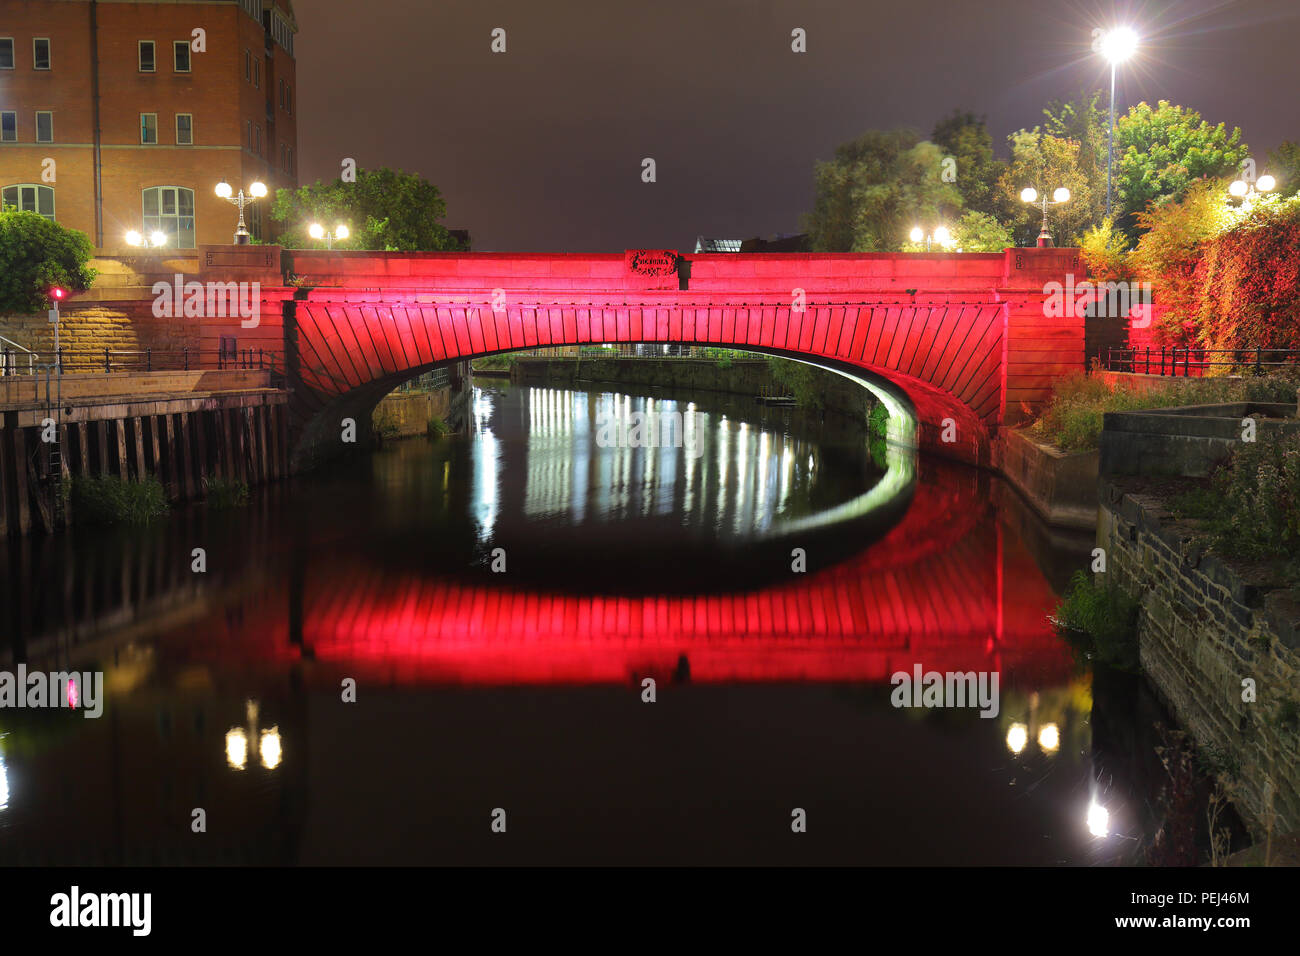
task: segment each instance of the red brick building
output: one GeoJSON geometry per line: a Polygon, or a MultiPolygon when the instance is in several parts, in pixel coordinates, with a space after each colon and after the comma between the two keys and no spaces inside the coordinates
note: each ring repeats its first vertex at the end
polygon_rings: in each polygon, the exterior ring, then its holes
{"type": "MultiPolygon", "coordinates": [[[[5,204],[32,210],[88,234],[99,251],[126,252],[125,233],[163,231],[169,249],[192,249],[203,243],[231,243],[238,216],[235,207],[215,194],[215,185],[223,179],[237,191],[261,180],[269,190],[297,187],[297,94],[294,49],[297,26],[290,0],[0,0],[0,198],[5,204]]],[[[245,211],[251,233],[260,238],[271,195],[245,211]]]]}

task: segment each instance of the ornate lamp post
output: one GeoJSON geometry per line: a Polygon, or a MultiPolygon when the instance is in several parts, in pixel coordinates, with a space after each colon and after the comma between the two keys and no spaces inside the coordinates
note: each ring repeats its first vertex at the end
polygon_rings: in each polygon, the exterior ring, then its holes
{"type": "Polygon", "coordinates": [[[1048,227],[1048,216],[1047,209],[1048,205],[1061,204],[1069,201],[1070,195],[1068,188],[1062,187],[1055,189],[1050,202],[1045,193],[1041,198],[1034,187],[1025,187],[1020,195],[1023,202],[1041,205],[1042,209],[1042,227],[1037,242],[1038,248],[1055,246],[1048,227]]]}
{"type": "Polygon", "coordinates": [[[332,232],[328,232],[318,223],[312,223],[309,227],[308,231],[311,238],[318,241],[325,238],[328,250],[332,249],[332,244],[334,240],[343,241],[350,237],[350,230],[346,224],[338,224],[332,232]]]}
{"type": "Polygon", "coordinates": [[[164,246],[167,241],[167,235],[159,230],[155,230],[147,235],[142,235],[139,231],[131,230],[126,233],[124,238],[128,245],[133,247],[156,248],[164,246]]]}
{"type": "Polygon", "coordinates": [[[947,227],[941,225],[928,233],[919,226],[913,228],[909,235],[911,241],[918,244],[924,241],[927,252],[931,250],[932,243],[946,249],[951,247],[955,241],[947,227]]]}
{"type": "Polygon", "coordinates": [[[233,191],[231,186],[223,180],[216,185],[215,192],[219,197],[225,199],[238,207],[239,211],[239,221],[234,237],[234,244],[240,245],[249,243],[250,235],[246,226],[244,216],[244,207],[261,198],[265,197],[267,193],[266,186],[258,180],[249,185],[249,193],[247,197],[241,187],[237,196],[232,195],[233,191]]]}

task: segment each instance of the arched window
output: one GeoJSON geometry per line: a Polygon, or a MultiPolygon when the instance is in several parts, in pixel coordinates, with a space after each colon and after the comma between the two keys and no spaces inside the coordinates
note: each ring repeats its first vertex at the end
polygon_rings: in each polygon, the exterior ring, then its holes
{"type": "Polygon", "coordinates": [[[54,188],[48,186],[33,184],[16,184],[4,187],[0,197],[0,203],[5,207],[13,207],[19,210],[36,212],[51,221],[55,220],[54,188]]]}
{"type": "Polygon", "coordinates": [[[143,210],[143,232],[147,235],[158,229],[168,236],[167,245],[172,248],[185,249],[195,249],[195,226],[194,193],[191,189],[175,186],[159,186],[142,190],[143,210]]]}

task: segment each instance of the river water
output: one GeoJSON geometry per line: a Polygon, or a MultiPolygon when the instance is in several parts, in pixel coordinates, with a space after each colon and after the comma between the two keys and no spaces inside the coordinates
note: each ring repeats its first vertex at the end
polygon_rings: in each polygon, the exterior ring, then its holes
{"type": "Polygon", "coordinates": [[[1071,569],[1086,566],[1090,541],[1050,535],[1009,488],[989,474],[872,445],[844,419],[712,394],[600,387],[540,388],[479,381],[467,435],[391,443],[375,454],[255,492],[249,506],[227,512],[191,506],[146,529],[74,532],[10,543],[3,557],[7,667],[104,673],[103,716],[90,720],[75,710],[0,710],[0,861],[60,863],[679,863],[1102,864],[1129,861],[1149,837],[1159,774],[1148,756],[1155,706],[1130,679],[1080,668],[1046,620],[1071,569]],[[895,706],[892,675],[919,672],[996,674],[996,706],[895,706]],[[663,424],[651,448],[636,422],[663,424]]]}

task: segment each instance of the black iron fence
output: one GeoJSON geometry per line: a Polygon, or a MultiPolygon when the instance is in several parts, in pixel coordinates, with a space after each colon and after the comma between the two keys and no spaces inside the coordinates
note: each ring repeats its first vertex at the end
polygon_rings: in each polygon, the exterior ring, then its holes
{"type": "Polygon", "coordinates": [[[226,350],[185,349],[175,350],[110,350],[61,349],[56,352],[0,351],[0,375],[34,374],[57,366],[66,374],[129,372],[184,371],[215,368],[220,370],[267,369],[276,372],[283,367],[276,352],[260,349],[226,350]]]}
{"type": "Polygon", "coordinates": [[[1100,356],[1102,367],[1108,370],[1166,376],[1200,377],[1211,373],[1216,368],[1261,374],[1276,368],[1290,368],[1300,366],[1300,350],[1263,348],[1233,349],[1208,349],[1189,347],[1171,347],[1167,348],[1123,349],[1109,348],[1100,356]]]}

